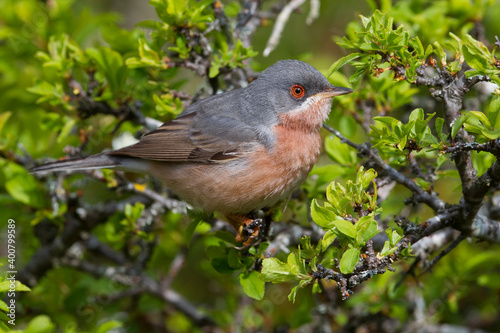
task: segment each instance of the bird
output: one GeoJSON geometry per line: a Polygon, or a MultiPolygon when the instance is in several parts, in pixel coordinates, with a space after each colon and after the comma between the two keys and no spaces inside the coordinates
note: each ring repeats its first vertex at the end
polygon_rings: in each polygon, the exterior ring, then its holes
{"type": "MultiPolygon", "coordinates": [[[[100,153],[82,158],[64,160],[36,166],[30,172],[39,174],[58,171],[108,168],[149,174],[159,179],[174,193],[186,202],[207,212],[220,212],[237,230],[236,241],[249,243],[249,236],[243,234],[244,227],[251,225],[254,220],[249,214],[284,199],[305,180],[320,155],[322,144],[320,132],[323,123],[329,116],[333,97],[353,92],[350,88],[333,86],[322,73],[307,63],[296,60],[281,60],[270,66],[245,87],[217,94],[198,101],[187,107],[175,118],[143,136],[137,143],[117,150],[100,153]]],[[[258,234],[258,225],[253,231],[252,238],[258,234]]]]}

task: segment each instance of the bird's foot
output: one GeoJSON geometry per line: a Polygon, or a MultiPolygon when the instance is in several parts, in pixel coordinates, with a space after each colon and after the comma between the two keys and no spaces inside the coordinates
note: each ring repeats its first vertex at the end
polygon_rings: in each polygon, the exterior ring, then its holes
{"type": "Polygon", "coordinates": [[[236,238],[235,237],[236,241],[241,242],[246,246],[250,246],[257,237],[259,233],[259,230],[262,225],[263,221],[262,219],[247,219],[246,223],[240,224],[236,238]]]}
{"type": "Polygon", "coordinates": [[[237,234],[235,238],[236,241],[243,243],[245,247],[252,244],[259,234],[259,230],[263,223],[263,219],[253,219],[241,214],[231,214],[226,216],[227,220],[231,223],[236,230],[237,234]]]}

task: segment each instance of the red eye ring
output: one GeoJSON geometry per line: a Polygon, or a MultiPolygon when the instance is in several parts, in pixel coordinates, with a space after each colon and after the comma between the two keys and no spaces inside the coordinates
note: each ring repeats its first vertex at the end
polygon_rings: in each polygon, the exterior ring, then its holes
{"type": "Polygon", "coordinates": [[[305,90],[303,86],[299,85],[294,85],[290,88],[290,92],[292,96],[299,99],[300,98],[304,97],[305,93],[305,90]]]}

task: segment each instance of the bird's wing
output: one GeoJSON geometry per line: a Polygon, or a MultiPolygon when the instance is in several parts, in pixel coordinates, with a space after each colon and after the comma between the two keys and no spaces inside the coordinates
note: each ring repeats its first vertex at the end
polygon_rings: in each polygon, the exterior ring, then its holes
{"type": "Polygon", "coordinates": [[[202,117],[193,112],[166,123],[155,130],[143,136],[138,143],[110,153],[112,155],[128,156],[145,159],[159,161],[184,162],[218,162],[237,158],[243,154],[248,144],[256,140],[256,133],[252,128],[236,119],[218,116],[208,116],[202,117]]]}

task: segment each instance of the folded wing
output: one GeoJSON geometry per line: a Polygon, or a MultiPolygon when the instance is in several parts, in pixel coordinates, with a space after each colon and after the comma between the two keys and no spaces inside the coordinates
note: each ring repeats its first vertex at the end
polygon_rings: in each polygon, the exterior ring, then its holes
{"type": "Polygon", "coordinates": [[[216,116],[200,117],[197,113],[193,112],[164,124],[157,129],[143,136],[137,144],[109,153],[110,155],[127,156],[156,161],[181,162],[219,162],[237,158],[245,153],[247,147],[256,140],[257,136],[254,130],[249,126],[234,118],[216,116]]]}

